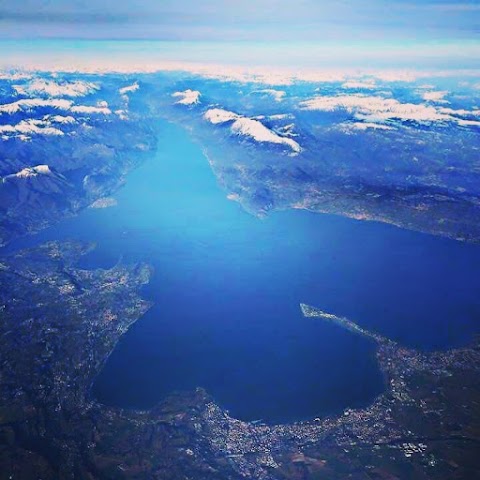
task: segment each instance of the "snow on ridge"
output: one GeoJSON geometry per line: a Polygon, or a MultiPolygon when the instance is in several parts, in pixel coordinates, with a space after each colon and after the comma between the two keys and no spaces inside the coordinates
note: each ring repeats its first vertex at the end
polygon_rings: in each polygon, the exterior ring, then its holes
{"type": "Polygon", "coordinates": [[[137,81],[133,84],[128,86],[123,87],[118,90],[121,95],[126,95],[124,94],[131,93],[137,91],[140,87],[137,81]]]}
{"type": "Polygon", "coordinates": [[[291,137],[298,136],[298,134],[294,133],[295,123],[292,123],[285,125],[275,130],[279,132],[284,136],[289,136],[291,137]]]}
{"type": "Polygon", "coordinates": [[[72,124],[76,122],[75,118],[71,116],[55,115],[46,115],[43,117],[45,121],[62,124],[72,124]]]}
{"type": "Polygon", "coordinates": [[[59,99],[23,99],[7,104],[0,104],[0,114],[6,113],[9,114],[13,114],[17,113],[21,111],[28,111],[35,108],[45,107],[49,107],[61,110],[69,110],[73,103],[71,100],[59,99]]]}
{"type": "Polygon", "coordinates": [[[375,89],[377,86],[375,81],[372,77],[372,79],[360,80],[362,79],[356,80],[354,79],[348,80],[342,84],[342,88],[347,89],[375,89]]]}
{"type": "Polygon", "coordinates": [[[220,108],[209,109],[204,115],[204,118],[211,123],[214,124],[224,123],[230,121],[238,119],[239,115],[233,112],[228,111],[220,108]]]}
{"type": "Polygon", "coordinates": [[[112,112],[109,107],[107,101],[98,101],[96,106],[79,105],[75,105],[70,108],[71,113],[90,114],[97,114],[110,115],[112,112]]]}
{"type": "Polygon", "coordinates": [[[33,74],[29,73],[19,72],[14,71],[12,72],[8,72],[2,71],[4,72],[0,72],[0,80],[16,81],[21,80],[31,79],[33,74]]]}
{"type": "Polygon", "coordinates": [[[480,127],[480,121],[476,120],[472,120],[458,119],[458,124],[461,126],[475,126],[480,127]]]}
{"type": "Polygon", "coordinates": [[[25,178],[34,177],[40,175],[51,175],[52,173],[48,165],[45,164],[39,165],[32,167],[27,167],[12,175],[18,178],[25,178]]]}
{"type": "Polygon", "coordinates": [[[262,90],[257,90],[250,92],[253,94],[263,94],[271,96],[276,102],[281,102],[285,96],[286,92],[282,90],[268,89],[260,89],[262,90]]]}
{"type": "Polygon", "coordinates": [[[394,128],[390,126],[382,124],[375,123],[369,122],[355,122],[353,123],[344,123],[340,125],[341,129],[346,131],[357,130],[365,131],[369,129],[378,130],[394,130],[394,128]]]}
{"type": "Polygon", "coordinates": [[[332,112],[338,110],[345,110],[351,114],[358,120],[373,123],[383,123],[391,120],[412,121],[419,123],[429,122],[455,122],[459,123],[460,118],[453,116],[453,114],[464,115],[475,115],[476,111],[469,112],[464,110],[443,109],[429,104],[424,104],[402,103],[396,99],[358,94],[350,95],[326,96],[318,96],[304,101],[300,103],[300,108],[304,110],[332,112]]]}
{"type": "Polygon", "coordinates": [[[450,92],[446,91],[426,91],[421,95],[424,100],[430,102],[443,103],[447,103],[449,102],[443,98],[450,92]]]}
{"type": "Polygon", "coordinates": [[[278,120],[289,119],[293,119],[294,117],[295,116],[291,113],[286,113],[284,114],[274,114],[269,116],[268,118],[275,121],[278,120]]]}
{"type": "Polygon", "coordinates": [[[99,86],[95,83],[78,80],[75,81],[59,82],[37,78],[24,85],[13,85],[14,90],[19,94],[24,95],[45,95],[49,97],[76,97],[85,96],[99,90],[99,86]]]}
{"type": "Polygon", "coordinates": [[[473,116],[480,116],[480,109],[471,110],[461,109],[454,109],[446,107],[442,107],[437,110],[442,113],[451,115],[468,116],[468,115],[473,116]]]}
{"type": "Polygon", "coordinates": [[[204,115],[204,119],[215,125],[229,122],[233,122],[230,129],[233,134],[248,136],[258,142],[263,142],[286,145],[291,148],[296,155],[302,150],[299,144],[294,140],[290,138],[286,138],[279,135],[271,130],[258,120],[245,117],[223,109],[217,108],[208,110],[204,115]]]}
{"type": "Polygon", "coordinates": [[[243,117],[241,117],[234,122],[231,128],[232,132],[243,135],[252,137],[255,140],[259,142],[265,142],[279,144],[284,144],[290,147],[295,153],[299,153],[301,149],[300,145],[295,141],[293,139],[280,136],[268,128],[259,121],[243,117]]]}
{"type": "Polygon", "coordinates": [[[180,100],[176,101],[175,104],[186,105],[192,105],[197,104],[201,101],[199,100],[201,95],[199,91],[192,90],[190,89],[186,89],[188,90],[176,92],[171,95],[175,98],[180,98],[180,100]]]}
{"type": "Polygon", "coordinates": [[[23,120],[14,125],[0,125],[0,134],[4,134],[23,135],[22,139],[26,140],[31,138],[27,136],[32,134],[36,135],[59,136],[63,136],[64,132],[57,128],[50,126],[50,122],[42,120],[29,119],[27,120],[23,120]]]}
{"type": "Polygon", "coordinates": [[[99,101],[96,106],[74,105],[73,100],[61,99],[49,99],[34,98],[30,99],[21,99],[11,103],[5,104],[0,104],[0,114],[14,114],[20,112],[27,112],[37,108],[49,107],[58,110],[69,111],[73,113],[92,113],[111,114],[111,111],[108,107],[108,103],[104,101],[99,101]]]}

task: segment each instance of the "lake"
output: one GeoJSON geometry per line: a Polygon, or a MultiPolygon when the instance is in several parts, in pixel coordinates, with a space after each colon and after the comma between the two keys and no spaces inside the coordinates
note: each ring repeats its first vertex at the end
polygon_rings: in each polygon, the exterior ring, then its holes
{"type": "Polygon", "coordinates": [[[31,238],[18,241],[15,246],[52,239],[72,238],[98,242],[98,248],[81,262],[85,268],[109,267],[122,258],[124,262],[143,261],[152,264],[156,272],[142,294],[156,305],[125,334],[95,382],[92,393],[102,403],[129,408],[149,408],[170,393],[204,387],[232,416],[246,420],[261,419],[270,423],[288,422],[341,412],[344,408],[365,406],[383,390],[383,380],[375,359],[375,344],[333,324],[302,316],[299,306],[302,302],[350,319],[404,345],[425,350],[442,349],[464,344],[477,332],[480,313],[479,285],[480,247],[386,225],[300,211],[276,212],[261,220],[248,214],[235,202],[227,200],[199,146],[178,126],[161,122],[158,154],[128,176],[126,186],[117,193],[118,206],[105,209],[90,209],[31,238]]]}

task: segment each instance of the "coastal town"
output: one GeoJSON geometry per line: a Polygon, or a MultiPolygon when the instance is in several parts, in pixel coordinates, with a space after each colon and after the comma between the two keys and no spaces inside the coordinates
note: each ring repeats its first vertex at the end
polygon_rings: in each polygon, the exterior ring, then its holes
{"type": "Polygon", "coordinates": [[[315,307],[301,305],[307,319],[332,322],[354,334],[369,336],[377,342],[376,357],[385,380],[385,390],[366,408],[344,410],[341,414],[283,424],[268,424],[261,421],[246,422],[233,418],[203,389],[171,395],[149,411],[129,411],[103,406],[89,396],[90,384],[121,336],[150,306],[135,291],[148,281],[151,270],[145,265],[117,266],[110,270],[82,270],[75,267],[78,258],[92,250],[90,245],[50,243],[2,259],[2,306],[0,406],[0,451],[8,475],[20,478],[33,468],[46,479],[53,479],[74,468],[86,479],[93,468],[99,478],[137,478],[250,479],[261,480],[325,478],[382,478],[456,479],[474,472],[480,430],[478,408],[480,350],[477,344],[443,352],[424,353],[408,349],[358,326],[353,322],[326,313],[315,307]],[[61,464],[45,457],[41,446],[46,444],[55,451],[63,451],[61,464]]]}

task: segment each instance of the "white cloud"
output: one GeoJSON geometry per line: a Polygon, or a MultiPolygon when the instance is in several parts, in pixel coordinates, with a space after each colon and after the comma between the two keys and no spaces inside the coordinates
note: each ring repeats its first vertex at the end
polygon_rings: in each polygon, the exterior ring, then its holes
{"type": "MultiPolygon", "coordinates": [[[[273,86],[289,85],[297,81],[314,82],[346,82],[352,80],[362,80],[367,77],[387,82],[410,82],[425,78],[470,77],[479,78],[479,69],[420,70],[392,69],[334,69],[318,68],[266,67],[247,67],[236,65],[175,61],[156,61],[149,58],[147,62],[134,58],[124,58],[120,63],[118,57],[91,57],[73,58],[69,55],[62,58],[42,59],[33,58],[17,62],[16,68],[22,68],[25,73],[40,71],[95,74],[116,73],[128,74],[164,72],[185,72],[226,81],[235,81],[261,84],[273,86]]],[[[11,62],[7,64],[0,58],[0,66],[4,71],[4,75],[8,75],[11,62]]]]}
{"type": "Polygon", "coordinates": [[[118,90],[121,95],[126,95],[124,94],[131,93],[137,91],[140,87],[137,81],[134,84],[121,88],[118,90]]]}
{"type": "Polygon", "coordinates": [[[353,95],[325,96],[318,96],[300,103],[300,108],[307,110],[329,111],[344,110],[352,114],[355,118],[364,122],[375,123],[382,123],[395,120],[406,121],[411,121],[419,123],[444,122],[459,122],[459,118],[452,115],[471,115],[476,113],[463,110],[440,109],[432,105],[406,103],[402,103],[395,99],[388,99],[381,97],[356,94],[353,95]]]}
{"type": "Polygon", "coordinates": [[[212,124],[220,124],[229,122],[233,122],[230,128],[232,133],[249,137],[258,142],[263,142],[286,145],[291,148],[296,155],[302,150],[299,144],[292,139],[283,137],[277,134],[268,128],[259,121],[254,119],[244,117],[233,112],[221,109],[210,109],[204,114],[204,118],[212,124]]]}
{"type": "Polygon", "coordinates": [[[98,84],[90,82],[81,81],[65,82],[60,83],[53,81],[41,79],[35,79],[24,85],[14,85],[13,87],[17,92],[18,94],[27,95],[46,95],[50,97],[80,97],[94,92],[99,89],[98,84]]]}
{"type": "Polygon", "coordinates": [[[185,105],[192,105],[197,104],[201,101],[199,100],[201,95],[199,91],[196,91],[189,89],[186,90],[181,92],[176,92],[172,94],[172,97],[181,99],[174,103],[176,104],[185,105]]]}

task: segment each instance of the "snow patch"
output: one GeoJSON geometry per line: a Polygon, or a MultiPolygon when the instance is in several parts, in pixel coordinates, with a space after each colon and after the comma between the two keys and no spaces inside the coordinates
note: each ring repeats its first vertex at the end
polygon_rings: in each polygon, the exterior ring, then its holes
{"type": "Polygon", "coordinates": [[[131,93],[137,91],[140,87],[137,81],[134,84],[121,88],[118,90],[121,95],[126,95],[124,94],[131,93]]]}
{"type": "Polygon", "coordinates": [[[263,142],[286,145],[291,148],[296,155],[302,150],[299,144],[290,138],[282,137],[271,130],[264,125],[259,120],[248,118],[226,110],[216,108],[208,110],[203,117],[212,124],[221,124],[234,121],[230,128],[232,133],[249,137],[258,142],[263,142]]]}
{"type": "Polygon", "coordinates": [[[340,125],[342,130],[347,131],[358,130],[365,131],[369,129],[380,130],[394,130],[394,128],[390,126],[386,125],[368,122],[356,122],[352,123],[345,123],[340,125]]]}
{"type": "Polygon", "coordinates": [[[260,89],[262,90],[257,90],[250,92],[253,94],[269,95],[270,96],[277,102],[278,102],[282,101],[286,94],[286,92],[281,90],[269,89],[260,89]]]}
{"type": "Polygon", "coordinates": [[[25,95],[45,95],[51,97],[78,97],[87,95],[99,90],[99,86],[95,83],[82,81],[64,82],[59,83],[54,81],[39,79],[35,79],[24,85],[13,85],[13,87],[18,94],[25,95]]]}
{"type": "Polygon", "coordinates": [[[175,104],[186,105],[192,105],[197,104],[201,101],[199,100],[201,95],[199,91],[196,91],[189,89],[186,90],[181,92],[176,92],[172,94],[172,97],[176,98],[180,98],[179,100],[175,102],[175,104]]]}
{"type": "Polygon", "coordinates": [[[356,80],[352,79],[347,81],[342,84],[342,88],[347,89],[375,89],[377,85],[374,79],[360,80],[356,80]]]}
{"type": "Polygon", "coordinates": [[[25,178],[34,177],[40,175],[51,175],[52,173],[48,165],[44,164],[43,165],[39,165],[32,167],[28,167],[23,169],[15,174],[14,176],[18,178],[25,178]]]}
{"type": "Polygon", "coordinates": [[[72,113],[89,114],[99,114],[108,115],[112,113],[108,106],[107,102],[100,102],[95,106],[90,106],[82,105],[72,106],[70,110],[72,113]]]}
{"type": "Polygon", "coordinates": [[[236,119],[240,116],[235,113],[223,109],[217,108],[213,108],[215,109],[210,109],[204,114],[204,118],[208,121],[213,124],[218,124],[228,122],[236,119]]]}
{"type": "Polygon", "coordinates": [[[407,103],[402,103],[395,99],[364,95],[360,94],[354,94],[352,95],[326,96],[318,96],[300,103],[300,108],[307,110],[332,112],[338,110],[344,110],[352,114],[357,119],[369,123],[383,123],[394,120],[407,121],[413,121],[419,123],[444,122],[457,122],[461,120],[452,114],[463,115],[467,114],[474,115],[476,111],[468,112],[461,110],[457,111],[450,109],[440,109],[432,105],[407,103]]]}
{"type": "Polygon", "coordinates": [[[45,117],[44,115],[44,120],[55,123],[64,124],[72,124],[76,122],[75,118],[71,116],[55,115],[46,115],[45,117]]]}
{"type": "Polygon", "coordinates": [[[32,119],[24,120],[15,125],[0,125],[0,134],[10,134],[15,135],[19,134],[23,136],[21,140],[28,140],[30,135],[64,136],[64,132],[57,128],[51,127],[48,121],[32,119]]]}
{"type": "Polygon", "coordinates": [[[422,93],[422,97],[425,101],[439,103],[449,103],[443,98],[449,93],[446,91],[429,91],[422,93]]]}
{"type": "Polygon", "coordinates": [[[14,114],[23,111],[30,111],[36,108],[49,107],[56,109],[65,110],[69,110],[73,102],[69,100],[59,99],[23,99],[12,103],[0,105],[0,114],[6,113],[9,114],[14,114]]]}

